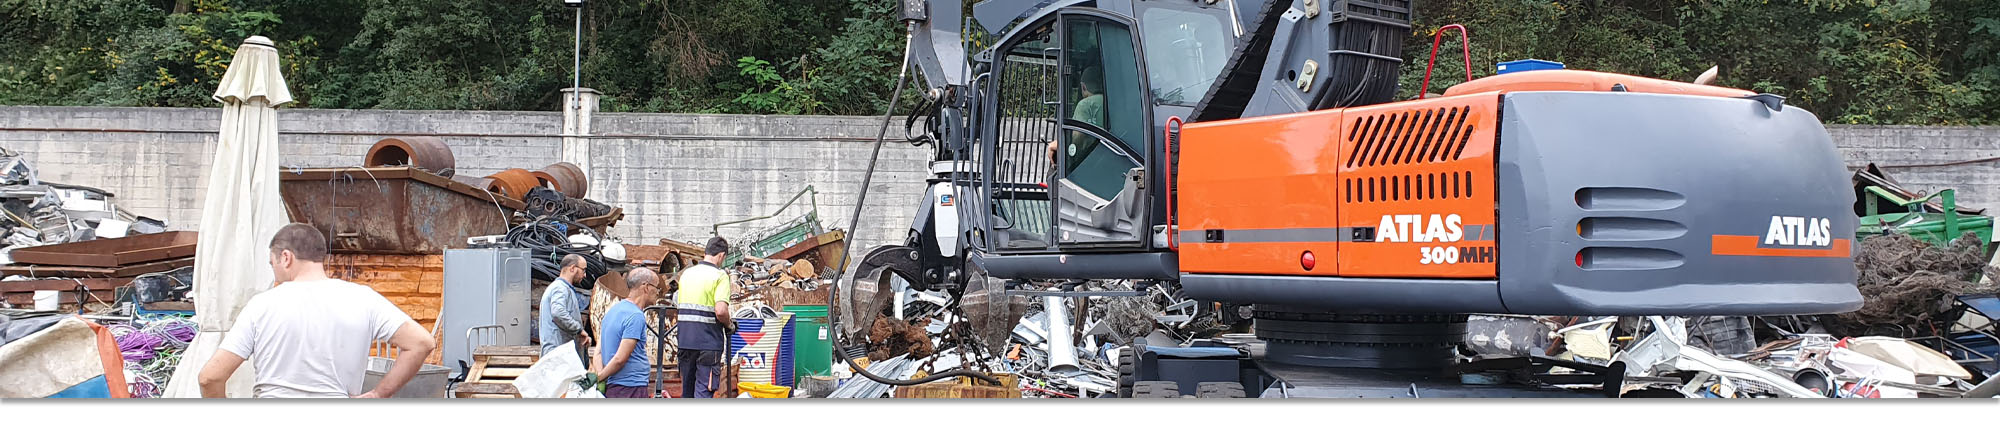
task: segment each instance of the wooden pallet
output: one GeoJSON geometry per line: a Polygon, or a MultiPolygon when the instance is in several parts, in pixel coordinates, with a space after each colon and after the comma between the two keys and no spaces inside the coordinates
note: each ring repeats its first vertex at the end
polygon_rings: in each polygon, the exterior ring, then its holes
{"type": "Polygon", "coordinates": [[[519,392],[513,385],[513,380],[523,375],[540,358],[540,346],[480,346],[473,349],[473,362],[466,381],[458,385],[454,393],[457,398],[520,398],[519,392]]]}

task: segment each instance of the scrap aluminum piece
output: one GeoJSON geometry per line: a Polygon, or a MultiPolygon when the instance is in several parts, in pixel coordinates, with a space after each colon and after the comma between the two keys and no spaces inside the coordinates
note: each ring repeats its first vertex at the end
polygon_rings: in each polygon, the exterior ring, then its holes
{"type": "MultiPolygon", "coordinates": [[[[858,374],[846,383],[838,388],[826,398],[881,398],[894,388],[891,385],[871,380],[858,374]]],[[[917,371],[918,363],[909,359],[907,354],[871,364],[865,369],[871,374],[891,379],[907,379],[917,371]]]]}
{"type": "Polygon", "coordinates": [[[1044,310],[1047,314],[1046,333],[1049,337],[1050,362],[1049,369],[1052,373],[1065,374],[1073,373],[1078,371],[1076,350],[1073,341],[1073,336],[1070,331],[1069,308],[1064,298],[1050,296],[1043,299],[1044,310]]]}
{"type": "Polygon", "coordinates": [[[1788,377],[1771,372],[1745,362],[1720,357],[1699,348],[1683,346],[1673,364],[1675,369],[1710,373],[1717,376],[1741,381],[1752,382],[1778,391],[1783,395],[1798,398],[1824,398],[1823,394],[1804,387],[1794,382],[1788,377]]]}
{"type": "Polygon", "coordinates": [[[1612,361],[1624,361],[1627,365],[1627,376],[1650,376],[1660,366],[1672,364],[1675,356],[1682,352],[1688,337],[1685,325],[1685,319],[1676,317],[1645,316],[1653,325],[1653,332],[1641,339],[1627,350],[1613,355],[1612,361]]]}
{"type": "MultiPolygon", "coordinates": [[[[1746,362],[1719,357],[1702,349],[1686,345],[1687,334],[1685,319],[1674,317],[1648,316],[1644,318],[1652,324],[1653,332],[1645,336],[1629,350],[1614,355],[1614,361],[1626,361],[1628,376],[1652,376],[1657,372],[1669,369],[1685,371],[1704,372],[1717,377],[1744,382],[1755,382],[1758,386],[1772,389],[1785,396],[1800,398],[1825,398],[1822,394],[1806,388],[1794,382],[1788,377],[1768,371],[1746,362]]],[[[1696,379],[1698,385],[1706,382],[1696,379]]]]}
{"type": "Polygon", "coordinates": [[[1037,312],[1020,319],[1012,330],[1013,335],[1018,337],[1026,344],[1033,346],[1040,346],[1047,338],[1045,332],[1046,312],[1037,312]]]}

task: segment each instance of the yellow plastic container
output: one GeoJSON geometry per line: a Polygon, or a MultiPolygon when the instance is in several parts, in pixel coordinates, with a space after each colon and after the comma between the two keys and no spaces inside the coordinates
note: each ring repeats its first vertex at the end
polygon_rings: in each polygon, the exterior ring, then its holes
{"type": "Polygon", "coordinates": [[[789,398],[791,387],[749,382],[740,382],[737,387],[741,393],[748,394],[753,398],[789,398]]]}

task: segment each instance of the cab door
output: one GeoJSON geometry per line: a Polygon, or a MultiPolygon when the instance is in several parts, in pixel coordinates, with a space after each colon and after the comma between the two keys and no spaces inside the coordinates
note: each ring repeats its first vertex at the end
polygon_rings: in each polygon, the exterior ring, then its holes
{"type": "Polygon", "coordinates": [[[1098,248],[1123,250],[1142,247],[1151,227],[1146,154],[1157,151],[1150,145],[1151,109],[1141,57],[1131,19],[1090,9],[1073,9],[1060,15],[1061,91],[1055,149],[1052,160],[1055,165],[1053,183],[1050,187],[1057,245],[1063,251],[1098,248]]]}

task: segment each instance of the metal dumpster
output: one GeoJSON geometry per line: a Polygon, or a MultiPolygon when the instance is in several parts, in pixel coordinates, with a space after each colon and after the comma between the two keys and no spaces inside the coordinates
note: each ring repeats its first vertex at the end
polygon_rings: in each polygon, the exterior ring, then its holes
{"type": "Polygon", "coordinates": [[[513,212],[524,207],[521,202],[412,167],[349,167],[288,170],[280,171],[281,193],[292,221],[311,224],[327,234],[335,252],[393,254],[441,254],[445,249],[466,248],[469,237],[506,233],[513,212]]]}

